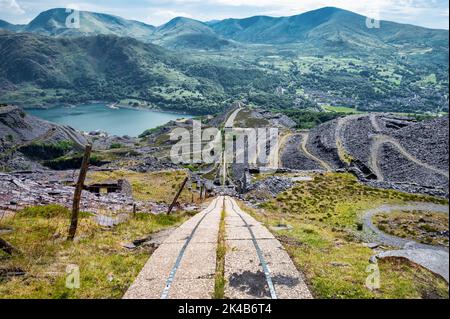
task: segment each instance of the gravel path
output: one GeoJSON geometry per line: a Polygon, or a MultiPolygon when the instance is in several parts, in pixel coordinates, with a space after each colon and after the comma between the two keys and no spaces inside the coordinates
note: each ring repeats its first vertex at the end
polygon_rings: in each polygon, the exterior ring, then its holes
{"type": "Polygon", "coordinates": [[[325,170],[329,172],[333,170],[332,169],[330,165],[321,159],[317,157],[308,151],[307,146],[308,141],[309,137],[309,133],[304,133],[302,135],[302,139],[301,144],[300,146],[305,155],[314,161],[318,162],[325,170]]]}
{"type": "Polygon", "coordinates": [[[434,273],[442,277],[449,283],[449,251],[448,247],[428,245],[423,244],[410,240],[386,234],[377,228],[372,221],[373,216],[382,213],[389,213],[392,211],[431,211],[445,214],[449,214],[449,207],[445,205],[440,205],[428,203],[411,203],[408,205],[384,205],[374,209],[365,212],[363,219],[364,229],[369,236],[374,237],[370,239],[378,243],[389,246],[397,247],[403,249],[382,252],[374,256],[380,259],[384,258],[395,257],[406,258],[412,262],[422,266],[434,273]]]}
{"type": "Polygon", "coordinates": [[[448,253],[448,247],[436,246],[423,244],[410,240],[390,235],[385,233],[380,230],[373,224],[372,219],[375,215],[383,213],[389,213],[392,211],[428,211],[449,214],[449,206],[445,205],[440,205],[429,203],[411,203],[407,205],[385,205],[366,211],[363,216],[363,221],[364,229],[368,235],[372,236],[375,241],[382,244],[399,248],[420,249],[427,249],[447,251],[448,253]]]}

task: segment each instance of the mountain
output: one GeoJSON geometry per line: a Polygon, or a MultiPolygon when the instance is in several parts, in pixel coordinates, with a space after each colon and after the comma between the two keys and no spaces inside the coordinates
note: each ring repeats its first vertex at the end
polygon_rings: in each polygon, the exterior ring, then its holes
{"type": "Polygon", "coordinates": [[[246,43],[284,44],[288,43],[305,42],[321,44],[328,42],[335,43],[346,40],[360,46],[385,46],[390,43],[420,42],[435,43],[441,41],[448,41],[448,31],[442,30],[433,30],[420,27],[383,21],[380,28],[366,28],[366,17],[352,12],[332,7],[327,7],[294,16],[277,18],[264,16],[259,16],[243,19],[229,19],[209,24],[214,31],[227,38],[246,43]]]}
{"type": "Polygon", "coordinates": [[[3,20],[0,20],[0,31],[1,29],[10,31],[15,32],[21,31],[25,26],[23,25],[15,25],[3,20]]]}
{"type": "Polygon", "coordinates": [[[175,49],[180,48],[203,49],[210,49],[219,50],[225,47],[233,45],[232,41],[226,40],[218,35],[205,23],[192,19],[182,17],[178,17],[155,29],[154,33],[151,37],[152,42],[166,47],[175,49]]]}
{"type": "Polygon", "coordinates": [[[439,112],[448,110],[448,31],[382,21],[379,29],[367,29],[365,17],[342,9],[329,7],[290,17],[278,17],[258,16],[245,19],[229,19],[204,23],[188,18],[178,17],[157,28],[148,25],[104,14],[81,12],[80,29],[66,28],[65,21],[68,15],[63,9],[53,9],[42,13],[26,26],[18,28],[3,22],[4,28],[26,31],[13,34],[5,31],[0,37],[0,99],[4,102],[32,105],[54,104],[58,102],[75,103],[98,99],[117,101],[139,99],[154,107],[182,110],[189,108],[201,113],[216,109],[228,99],[244,98],[259,106],[273,108],[287,108],[318,104],[351,107],[363,111],[408,112],[439,112]]]}
{"type": "Polygon", "coordinates": [[[257,16],[244,19],[227,19],[220,21],[201,22],[193,19],[178,17],[159,27],[149,25],[106,14],[80,11],[80,28],[67,28],[66,21],[70,14],[64,9],[52,9],[41,13],[26,26],[16,26],[0,20],[0,29],[29,32],[52,36],[81,36],[102,34],[132,37],[145,42],[151,42],[172,49],[186,49],[219,50],[235,47],[244,44],[267,44],[274,45],[301,44],[315,49],[318,55],[333,49],[333,52],[366,54],[375,50],[378,55],[382,50],[388,56],[399,46],[419,47],[424,46],[430,46],[448,51],[448,30],[437,30],[385,21],[381,21],[381,27],[369,29],[366,25],[366,17],[349,11],[332,7],[327,7],[289,17],[279,17],[257,16]]]}
{"type": "Polygon", "coordinates": [[[70,12],[66,12],[66,9],[57,8],[45,11],[41,13],[26,26],[22,31],[35,33],[52,36],[82,36],[103,34],[108,35],[127,36],[142,40],[148,39],[154,30],[154,26],[148,25],[141,22],[129,20],[106,14],[83,11],[79,11],[79,28],[70,28],[70,12]]]}
{"type": "Polygon", "coordinates": [[[251,86],[255,92],[275,92],[275,88],[283,81],[281,75],[277,75],[244,62],[237,62],[226,64],[222,61],[217,62],[212,59],[193,58],[172,52],[159,46],[129,38],[106,35],[58,38],[25,33],[14,33],[2,31],[0,37],[0,99],[3,103],[26,105],[41,105],[59,103],[82,103],[87,101],[100,100],[106,101],[137,100],[144,101],[148,107],[168,109],[197,113],[212,113],[220,109],[229,99],[234,99],[251,86]]]}

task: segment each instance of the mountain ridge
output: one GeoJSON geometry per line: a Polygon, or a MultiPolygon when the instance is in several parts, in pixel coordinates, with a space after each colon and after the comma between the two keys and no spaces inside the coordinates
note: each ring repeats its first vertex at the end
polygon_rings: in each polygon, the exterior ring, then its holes
{"type": "Polygon", "coordinates": [[[448,43],[448,30],[434,29],[388,21],[381,21],[380,28],[369,29],[366,25],[366,17],[350,11],[334,7],[325,7],[319,9],[291,16],[281,17],[274,17],[261,15],[240,19],[229,18],[223,20],[204,22],[184,17],[177,17],[158,27],[108,14],[85,11],[80,11],[80,29],[67,28],[64,23],[69,14],[62,8],[50,9],[42,12],[28,24],[24,26],[13,25],[5,21],[0,22],[0,28],[15,32],[22,31],[54,36],[79,36],[103,34],[109,34],[133,37],[145,42],[151,42],[171,48],[190,47],[189,39],[197,42],[191,47],[196,48],[221,49],[225,46],[233,46],[233,41],[245,44],[283,44],[309,42],[319,45],[345,40],[345,35],[351,34],[350,38],[361,37],[360,41],[370,46],[371,42],[389,44],[416,43],[421,41],[430,44],[442,42],[448,43]],[[182,42],[181,46],[177,41],[182,42]]]}

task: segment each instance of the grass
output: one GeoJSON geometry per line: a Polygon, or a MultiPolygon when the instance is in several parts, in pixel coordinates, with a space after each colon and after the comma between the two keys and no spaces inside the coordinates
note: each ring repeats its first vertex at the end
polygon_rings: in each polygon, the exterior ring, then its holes
{"type": "Polygon", "coordinates": [[[374,216],[374,221],[379,229],[389,234],[399,237],[411,239],[421,243],[435,245],[448,246],[449,243],[448,236],[444,233],[449,231],[449,218],[448,214],[419,211],[396,211],[389,213],[374,216]]]}
{"type": "Polygon", "coordinates": [[[324,111],[333,112],[347,114],[361,114],[365,113],[357,110],[357,109],[349,107],[324,105],[323,108],[326,110],[324,111]]]}
{"type": "Polygon", "coordinates": [[[51,206],[31,207],[25,209],[13,217],[4,219],[1,223],[3,227],[11,228],[15,231],[1,236],[21,251],[20,255],[9,256],[0,252],[0,269],[20,269],[25,271],[26,275],[20,277],[0,278],[0,298],[52,298],[56,299],[65,298],[121,298],[142,268],[152,252],[141,248],[134,250],[129,250],[121,246],[121,242],[130,242],[136,239],[142,238],[160,230],[177,225],[187,219],[184,214],[167,216],[139,213],[133,218],[110,230],[106,230],[97,225],[87,214],[82,214],[75,242],[69,242],[65,240],[69,224],[69,211],[63,207],[52,205],[51,206]],[[77,265],[80,270],[80,289],[66,289],[66,270],[68,265],[77,265]]]}
{"type": "Polygon", "coordinates": [[[446,200],[424,196],[401,193],[393,190],[376,189],[359,183],[354,176],[347,174],[329,173],[325,174],[316,174],[313,181],[300,182],[293,188],[281,194],[276,198],[261,205],[264,210],[263,214],[249,211],[268,226],[280,224],[289,224],[294,229],[278,231],[275,234],[282,242],[297,266],[305,275],[313,294],[318,298],[448,298],[448,286],[446,282],[425,269],[406,262],[395,260],[385,260],[378,262],[381,273],[381,289],[372,291],[365,287],[365,281],[368,275],[366,268],[374,252],[363,245],[364,236],[361,230],[361,215],[363,211],[387,203],[400,204],[413,201],[449,204],[446,200]]]}
{"type": "Polygon", "coordinates": [[[252,110],[245,109],[240,111],[235,120],[235,127],[246,128],[254,128],[265,127],[269,125],[270,124],[268,120],[263,118],[255,118],[252,114],[252,110]]]}
{"type": "MultiPolygon", "coordinates": [[[[125,179],[129,181],[132,187],[133,192],[133,196],[136,200],[160,202],[170,204],[184,179],[187,175],[186,171],[182,170],[176,171],[141,173],[125,170],[119,170],[111,172],[90,172],[88,175],[88,179],[87,183],[100,183],[109,180],[125,179]]],[[[185,187],[178,201],[186,203],[190,202],[192,198],[191,192],[185,187]]]]}
{"type": "Polygon", "coordinates": [[[216,268],[215,281],[214,294],[213,299],[224,299],[225,295],[225,286],[226,282],[225,277],[225,257],[226,253],[225,232],[225,220],[226,214],[225,207],[222,211],[219,229],[218,238],[218,242],[216,260],[216,268]]]}

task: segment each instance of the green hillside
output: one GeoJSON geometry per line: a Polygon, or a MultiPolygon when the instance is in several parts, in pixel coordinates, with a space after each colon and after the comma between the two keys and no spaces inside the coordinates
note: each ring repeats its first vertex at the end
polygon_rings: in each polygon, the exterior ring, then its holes
{"type": "Polygon", "coordinates": [[[280,77],[265,69],[243,63],[225,63],[211,59],[184,57],[158,46],[141,42],[131,38],[111,36],[98,36],[75,38],[56,38],[23,33],[14,33],[2,32],[0,36],[0,71],[0,101],[27,106],[61,103],[78,103],[94,100],[119,101],[125,99],[136,99],[146,102],[149,107],[203,113],[212,113],[218,111],[227,103],[251,86],[258,92],[274,91],[276,86],[281,82],[280,77]]]}
{"type": "Polygon", "coordinates": [[[106,14],[83,11],[79,11],[79,28],[71,28],[67,26],[66,21],[69,17],[70,11],[66,13],[66,9],[57,8],[45,11],[41,13],[26,26],[21,31],[29,32],[52,36],[81,36],[102,34],[106,35],[129,36],[137,39],[144,40],[148,39],[153,32],[155,27],[141,22],[128,20],[118,17],[106,14]]]}
{"type": "Polygon", "coordinates": [[[117,100],[140,100],[152,107],[171,109],[192,109],[201,113],[215,111],[228,101],[243,98],[256,105],[268,108],[300,108],[313,105],[351,108],[360,111],[379,111],[415,113],[448,111],[448,31],[382,21],[379,29],[368,29],[365,16],[337,8],[328,7],[290,17],[257,16],[245,19],[229,19],[205,23],[188,18],[178,17],[159,27],[155,27],[109,15],[89,12],[80,12],[80,29],[70,29],[65,26],[67,14],[64,9],[54,9],[43,12],[26,26],[15,26],[0,20],[0,27],[18,34],[5,33],[1,36],[0,49],[3,55],[0,64],[0,102],[12,102],[24,105],[32,104],[75,103],[94,99],[117,100]],[[46,36],[23,35],[18,31],[25,31],[46,36]]]}

